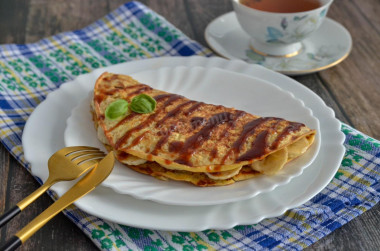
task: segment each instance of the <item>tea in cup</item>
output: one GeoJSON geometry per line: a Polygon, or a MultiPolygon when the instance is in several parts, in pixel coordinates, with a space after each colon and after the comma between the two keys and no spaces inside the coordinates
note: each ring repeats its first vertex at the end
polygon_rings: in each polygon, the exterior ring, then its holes
{"type": "Polygon", "coordinates": [[[232,0],[233,6],[239,23],[243,30],[251,37],[250,46],[255,52],[265,56],[286,57],[291,57],[299,54],[302,50],[303,46],[301,41],[317,30],[323,21],[333,0],[232,0]]]}

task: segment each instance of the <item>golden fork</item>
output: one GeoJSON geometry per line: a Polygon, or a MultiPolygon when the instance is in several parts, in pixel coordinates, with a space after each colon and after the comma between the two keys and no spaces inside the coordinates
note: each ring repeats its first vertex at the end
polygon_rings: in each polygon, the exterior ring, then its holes
{"type": "Polygon", "coordinates": [[[17,249],[18,247],[28,239],[51,219],[61,211],[71,204],[76,200],[82,197],[91,191],[104,180],[106,179],[111,172],[113,168],[115,160],[113,153],[114,152],[110,152],[105,158],[100,161],[98,165],[94,168],[83,178],[79,181],[60,198],[56,201],[48,208],[21,230],[12,237],[4,246],[0,247],[0,251],[9,251],[17,249]]]}
{"type": "Polygon", "coordinates": [[[49,188],[56,183],[60,181],[67,181],[76,179],[88,170],[96,165],[105,154],[97,148],[84,146],[77,146],[73,147],[66,147],[58,151],[51,156],[48,161],[49,177],[43,185],[4,214],[0,218],[0,228],[11,219],[21,212],[25,208],[34,201],[49,188]]]}

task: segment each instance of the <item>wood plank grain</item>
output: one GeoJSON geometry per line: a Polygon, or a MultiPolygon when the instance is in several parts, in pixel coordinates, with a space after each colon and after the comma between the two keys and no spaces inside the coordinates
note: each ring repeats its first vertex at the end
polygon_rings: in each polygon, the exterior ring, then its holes
{"type": "Polygon", "coordinates": [[[232,5],[230,0],[210,0],[206,1],[192,0],[185,0],[186,10],[194,32],[194,37],[191,37],[203,45],[208,47],[204,37],[204,31],[208,24],[214,19],[223,14],[232,10],[232,5]]]}
{"type": "MultiPolygon", "coordinates": [[[[8,189],[9,167],[9,154],[5,148],[1,143],[0,145],[0,214],[3,214],[7,208],[6,205],[7,200],[8,196],[8,189]]],[[[6,230],[4,229],[0,229],[0,243],[3,243],[5,238],[6,230]]]]}
{"type": "Polygon", "coordinates": [[[85,27],[109,12],[109,7],[106,1],[99,0],[89,1],[74,0],[68,1],[31,0],[29,8],[25,32],[26,32],[25,42],[28,43],[34,42],[42,38],[56,34],[61,32],[73,30],[85,27]]]}
{"type": "Polygon", "coordinates": [[[1,43],[14,43],[15,40],[20,41],[17,43],[25,43],[25,33],[24,31],[27,20],[26,20],[29,1],[25,0],[21,0],[19,1],[0,1],[0,19],[1,43]],[[9,11],[11,10],[18,10],[17,12],[9,11]]]}
{"type": "Polygon", "coordinates": [[[377,0],[364,0],[366,1],[360,0],[350,0],[351,3],[356,7],[358,12],[366,19],[370,26],[378,32],[376,33],[380,33],[380,15],[379,17],[380,9],[380,2],[377,0]]]}
{"type": "Polygon", "coordinates": [[[351,54],[345,61],[333,68],[320,73],[321,78],[341,106],[350,118],[354,127],[367,134],[378,139],[380,138],[380,118],[379,114],[380,106],[380,53],[380,34],[368,23],[368,19],[364,18],[362,14],[354,4],[348,4],[343,1],[335,1],[328,15],[344,25],[350,32],[353,38],[353,48],[351,54]]]}

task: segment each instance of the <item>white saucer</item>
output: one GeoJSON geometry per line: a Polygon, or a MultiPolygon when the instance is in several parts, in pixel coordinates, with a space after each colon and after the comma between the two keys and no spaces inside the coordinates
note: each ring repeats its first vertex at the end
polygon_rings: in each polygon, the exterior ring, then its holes
{"type": "Polygon", "coordinates": [[[217,53],[222,56],[229,59],[240,59],[250,63],[259,64],[267,68],[289,75],[300,75],[320,71],[331,67],[343,61],[350,53],[352,46],[352,39],[349,32],[340,24],[328,18],[326,18],[319,29],[309,37],[303,41],[303,48],[302,52],[295,56],[290,58],[265,56],[255,53],[249,46],[250,37],[241,28],[234,12],[229,12],[215,19],[206,27],[205,34],[205,38],[210,47],[217,53]]]}

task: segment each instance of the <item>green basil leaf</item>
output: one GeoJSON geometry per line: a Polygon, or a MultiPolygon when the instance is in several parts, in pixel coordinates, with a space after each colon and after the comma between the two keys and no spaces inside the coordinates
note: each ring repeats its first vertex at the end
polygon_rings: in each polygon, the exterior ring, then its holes
{"type": "Polygon", "coordinates": [[[118,99],[107,106],[105,113],[106,118],[110,120],[114,120],[124,115],[128,110],[128,103],[126,100],[122,99],[118,99]]]}
{"type": "Polygon", "coordinates": [[[140,95],[134,97],[131,102],[130,107],[131,110],[137,113],[144,113],[142,114],[150,113],[154,111],[156,107],[156,100],[151,97],[148,95],[144,94],[140,94],[140,95]]]}

